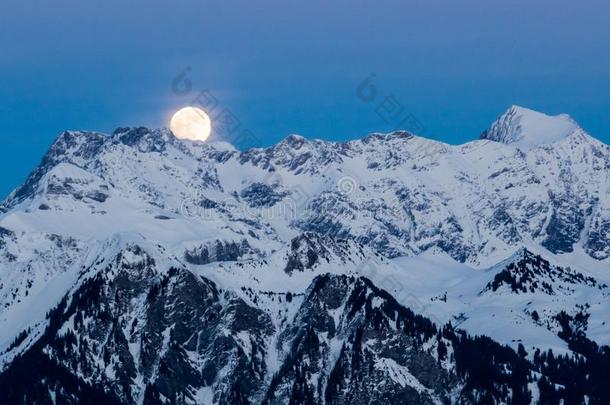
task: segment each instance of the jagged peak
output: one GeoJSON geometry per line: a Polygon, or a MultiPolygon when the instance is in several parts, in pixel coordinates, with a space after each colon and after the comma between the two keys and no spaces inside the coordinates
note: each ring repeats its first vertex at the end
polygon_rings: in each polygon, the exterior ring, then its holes
{"type": "Polygon", "coordinates": [[[541,257],[541,256],[534,253],[525,247],[522,247],[516,251],[511,257],[512,261],[516,261],[529,258],[536,257],[541,257]]]}
{"type": "Polygon", "coordinates": [[[497,272],[505,270],[509,265],[516,263],[522,260],[527,258],[542,257],[532,252],[525,247],[521,247],[509,256],[484,271],[491,272],[497,272]]]}
{"type": "Polygon", "coordinates": [[[415,139],[428,140],[431,142],[439,142],[433,140],[417,136],[407,131],[401,130],[386,133],[376,132],[370,133],[360,138],[344,141],[329,141],[321,139],[312,139],[296,134],[290,134],[278,143],[270,147],[269,149],[276,149],[283,146],[296,150],[301,149],[304,145],[325,146],[335,147],[339,149],[351,148],[349,146],[373,144],[377,142],[387,142],[393,140],[406,140],[415,139]]]}
{"type": "Polygon", "coordinates": [[[98,140],[96,139],[104,140],[108,136],[98,131],[76,130],[66,130],[59,134],[55,140],[53,144],[64,143],[68,143],[76,141],[85,140],[98,140]]]}
{"type": "Polygon", "coordinates": [[[123,134],[136,132],[137,133],[147,133],[151,130],[146,127],[141,126],[137,127],[126,126],[128,127],[118,127],[112,132],[112,136],[119,136],[123,134]]]}
{"type": "Polygon", "coordinates": [[[295,134],[290,134],[277,144],[277,146],[284,146],[289,147],[289,148],[298,150],[299,149],[304,145],[309,143],[309,140],[303,136],[295,134]]]}
{"type": "Polygon", "coordinates": [[[508,287],[512,293],[531,293],[553,295],[560,294],[570,294],[574,292],[573,285],[578,285],[593,288],[606,289],[607,285],[600,283],[594,278],[583,274],[568,267],[563,267],[552,264],[542,256],[522,248],[505,261],[494,267],[498,270],[492,280],[487,284],[480,294],[490,291],[496,291],[504,286],[508,287]]]}
{"type": "Polygon", "coordinates": [[[554,143],[571,135],[581,127],[567,114],[561,114],[553,116],[519,106],[513,105],[492,124],[490,128],[483,132],[479,138],[486,139],[507,144],[511,144],[523,149],[528,149],[542,145],[548,145],[554,143]]]}
{"type": "Polygon", "coordinates": [[[109,138],[107,135],[93,131],[70,131],[63,131],[55,140],[45,156],[44,160],[49,161],[57,158],[63,155],[70,153],[83,158],[87,158],[95,154],[100,146],[109,138]]]}

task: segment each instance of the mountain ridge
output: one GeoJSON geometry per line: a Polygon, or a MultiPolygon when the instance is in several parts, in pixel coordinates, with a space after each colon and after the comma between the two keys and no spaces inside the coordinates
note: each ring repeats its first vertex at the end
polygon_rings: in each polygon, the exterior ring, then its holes
{"type": "MultiPolygon", "coordinates": [[[[524,151],[493,141],[481,140],[455,146],[418,137],[405,132],[394,132],[386,135],[374,134],[360,140],[343,142],[310,141],[302,137],[292,136],[272,147],[241,152],[211,143],[177,141],[168,130],[151,130],[141,128],[118,128],[110,137],[96,133],[64,132],[52,146],[39,167],[2,204],[4,212],[36,195],[42,176],[60,163],[72,164],[98,177],[102,181],[121,184],[106,185],[129,199],[138,198],[161,209],[160,202],[168,208],[169,200],[202,198],[191,193],[219,194],[224,202],[241,194],[255,196],[252,192],[278,194],[270,200],[293,206],[283,208],[294,211],[302,204],[318,204],[352,216],[367,210],[385,210],[389,217],[399,216],[398,228],[392,229],[389,221],[371,212],[365,220],[368,224],[385,228],[382,241],[363,229],[354,234],[343,217],[336,217],[333,224],[317,216],[315,210],[306,210],[301,217],[287,219],[304,231],[326,232],[330,229],[339,235],[349,234],[380,247],[385,243],[388,255],[399,255],[426,250],[431,245],[424,242],[428,237],[416,223],[429,208],[437,211],[446,221],[426,223],[427,228],[437,228],[432,244],[441,244],[447,226],[455,228],[464,240],[459,250],[446,249],[456,260],[480,261],[480,251],[491,237],[498,240],[491,249],[502,253],[495,258],[508,255],[518,242],[531,239],[553,252],[571,252],[579,242],[592,257],[602,260],[610,256],[610,237],[604,234],[610,226],[604,194],[610,186],[602,171],[610,166],[610,147],[579,131],[556,142],[553,147],[546,145],[524,151]],[[493,235],[478,236],[483,231],[479,212],[490,210],[476,207],[478,199],[494,209],[484,214],[486,218],[500,223],[493,235]],[[252,178],[249,191],[228,177],[229,170],[247,170],[252,178]],[[173,195],[158,189],[157,172],[170,182],[173,175],[182,177],[181,186],[163,185],[166,189],[175,188],[173,195]],[[447,202],[463,198],[455,187],[466,187],[469,200],[446,209],[447,202]],[[510,212],[520,204],[513,195],[519,193],[531,196],[527,206],[519,208],[519,214],[510,212]],[[366,190],[383,190],[384,199],[391,202],[390,207],[375,199],[375,193],[366,190]],[[510,217],[535,217],[520,225],[510,217]],[[337,186],[342,179],[349,192],[344,194],[337,186]],[[128,173],[120,173],[125,162],[130,160],[128,173]],[[165,163],[160,166],[153,161],[152,157],[165,163]],[[511,193],[510,188],[519,188],[518,193],[511,193]],[[504,195],[499,200],[494,194],[504,195]]],[[[180,202],[174,201],[169,212],[159,212],[159,216],[170,217],[180,210],[180,202]]],[[[97,190],[100,197],[107,193],[97,190]]]]}
{"type": "Polygon", "coordinates": [[[585,384],[577,387],[532,356],[534,352],[562,354],[565,365],[581,376],[598,372],[579,368],[605,363],[604,350],[610,342],[608,295],[610,252],[610,148],[578,129],[555,142],[530,148],[484,139],[453,146],[399,131],[343,142],[329,142],[292,135],[272,147],[239,151],[229,145],[176,140],[168,129],[118,128],[112,135],[73,131],[63,132],[28,179],[3,202],[0,217],[0,331],[0,380],[11,381],[29,359],[45,366],[41,384],[16,384],[16,395],[43,396],[52,391],[67,403],[83,400],[68,384],[119,403],[287,403],[357,403],[352,391],[368,401],[398,403],[408,397],[417,403],[509,401],[509,392],[522,403],[550,395],[586,395],[593,400],[606,398],[585,384]],[[462,362],[477,344],[489,348],[488,374],[462,362]],[[365,378],[380,389],[378,398],[357,390],[357,380],[365,378]],[[200,329],[187,314],[194,314],[213,331],[200,329]],[[241,366],[230,370],[220,366],[231,359],[241,366]],[[388,347],[411,347],[407,357],[388,347]],[[556,393],[550,381],[568,388],[556,393]],[[586,363],[571,362],[572,357],[585,356],[586,363]]]}
{"type": "MultiPolygon", "coordinates": [[[[559,141],[578,130],[578,134],[603,145],[609,146],[601,141],[586,134],[568,114],[560,114],[556,116],[550,116],[521,106],[513,105],[494,122],[479,138],[460,144],[451,144],[436,140],[421,137],[406,131],[398,130],[388,133],[382,133],[374,132],[360,138],[344,141],[330,141],[319,139],[310,139],[301,135],[291,134],[276,144],[265,148],[256,147],[240,152],[227,142],[221,140],[206,142],[181,141],[174,138],[168,128],[152,129],[140,126],[130,127],[118,127],[110,134],[93,131],[78,131],[72,130],[62,132],[52,144],[40,165],[44,166],[46,160],[52,160],[54,154],[67,152],[74,147],[80,144],[82,148],[77,148],[75,156],[92,157],[103,143],[108,142],[113,143],[120,142],[130,146],[145,144],[149,151],[158,151],[157,148],[163,148],[165,143],[187,145],[191,144],[200,145],[204,144],[213,149],[219,147],[219,152],[227,149],[228,144],[231,152],[246,154],[250,150],[262,150],[268,153],[276,149],[298,149],[305,144],[312,146],[317,145],[335,146],[338,150],[345,150],[359,144],[368,144],[374,141],[388,141],[396,138],[408,140],[415,139],[443,148],[460,150],[483,141],[494,141],[499,143],[519,145],[519,139],[520,133],[510,133],[511,130],[521,132],[519,121],[528,116],[549,121],[557,120],[571,122],[571,130],[567,130],[560,136],[551,137],[551,143],[559,141]],[[516,128],[511,128],[510,121],[517,121],[516,128]],[[502,128],[502,124],[509,126],[509,128],[502,128]],[[510,132],[502,135],[502,130],[510,132]],[[88,142],[84,145],[83,139],[88,142]]],[[[547,145],[543,139],[537,147],[547,145]]]]}

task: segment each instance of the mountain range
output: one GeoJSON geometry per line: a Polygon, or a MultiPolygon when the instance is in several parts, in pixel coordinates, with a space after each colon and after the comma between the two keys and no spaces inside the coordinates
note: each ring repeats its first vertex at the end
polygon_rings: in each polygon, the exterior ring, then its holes
{"type": "Polygon", "coordinates": [[[109,404],[604,404],[610,402],[604,374],[610,362],[610,147],[589,135],[568,115],[551,116],[513,105],[474,141],[455,146],[400,131],[344,142],[331,142],[290,135],[275,146],[239,151],[226,142],[193,142],[176,139],[168,129],[119,128],[111,134],[68,130],[60,135],[30,176],[0,204],[0,403],[109,404]]]}

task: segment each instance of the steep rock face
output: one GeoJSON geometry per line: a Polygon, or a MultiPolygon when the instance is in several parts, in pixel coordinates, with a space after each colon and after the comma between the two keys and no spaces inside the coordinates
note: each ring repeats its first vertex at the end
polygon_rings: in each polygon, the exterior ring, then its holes
{"type": "Polygon", "coordinates": [[[314,280],[292,325],[281,336],[281,341],[290,342],[290,354],[271,382],[267,397],[263,403],[274,404],[286,403],[288,399],[297,403],[328,403],[335,404],[404,403],[433,404],[442,400],[449,401],[453,389],[460,388],[460,381],[451,371],[444,369],[437,360],[434,351],[421,350],[421,342],[429,340],[434,336],[435,328],[423,319],[410,318],[412,325],[401,325],[401,314],[394,312],[399,308],[392,308],[392,302],[386,302],[375,288],[366,280],[343,277],[321,276],[314,280]]]}
{"type": "Polygon", "coordinates": [[[589,218],[590,225],[585,246],[585,250],[593,257],[600,260],[610,257],[610,244],[606,243],[610,234],[610,219],[607,217],[610,213],[607,209],[605,213],[597,212],[596,212],[589,218]]]}

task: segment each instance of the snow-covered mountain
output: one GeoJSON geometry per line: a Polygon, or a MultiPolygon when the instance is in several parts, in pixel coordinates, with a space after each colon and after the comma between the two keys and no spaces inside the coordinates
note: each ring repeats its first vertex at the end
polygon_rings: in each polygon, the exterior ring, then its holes
{"type": "Polygon", "coordinates": [[[596,382],[599,365],[608,364],[610,269],[610,147],[588,135],[567,115],[553,117],[513,106],[476,140],[462,145],[450,145],[402,132],[369,135],[363,139],[339,143],[290,136],[273,147],[240,152],[224,142],[196,143],[178,140],[167,129],[119,128],[112,134],[69,131],[60,135],[36,169],[0,206],[0,378],[0,402],[82,403],[89,397],[112,403],[304,403],[526,403],[557,398],[602,401],[608,398],[596,382]],[[560,365],[587,380],[577,386],[556,369],[560,365]],[[16,377],[35,363],[39,368],[21,381],[16,377]],[[484,347],[480,363],[470,359],[476,346],[484,347]]]}

